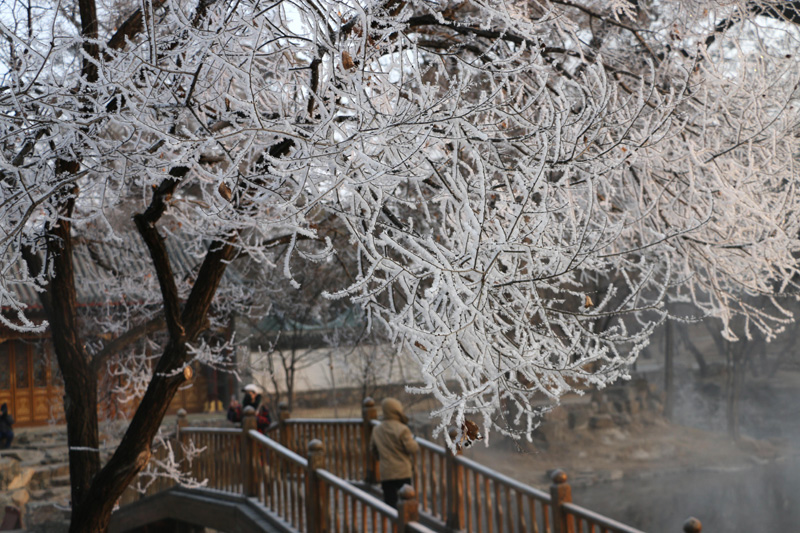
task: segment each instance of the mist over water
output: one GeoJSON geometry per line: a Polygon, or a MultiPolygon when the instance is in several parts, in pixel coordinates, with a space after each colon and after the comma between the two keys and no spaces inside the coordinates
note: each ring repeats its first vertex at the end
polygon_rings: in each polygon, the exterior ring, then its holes
{"type": "Polygon", "coordinates": [[[637,480],[629,479],[583,487],[573,487],[573,498],[583,506],[650,533],[680,533],[685,519],[692,515],[702,520],[704,531],[720,533],[800,532],[800,507],[797,494],[800,489],[800,460],[795,457],[776,461],[767,465],[745,465],[724,470],[702,470],[656,476],[637,480]]]}
{"type": "MultiPolygon", "coordinates": [[[[686,457],[686,469],[673,472],[643,472],[641,476],[583,486],[573,486],[573,500],[583,506],[650,533],[679,533],[689,515],[702,520],[704,532],[725,533],[800,532],[800,408],[800,371],[792,361],[792,355],[782,354],[787,362],[775,373],[766,373],[755,367],[748,368],[741,394],[740,415],[742,442],[738,445],[743,449],[761,446],[774,447],[778,455],[773,459],[764,459],[756,454],[724,466],[694,465],[690,457],[686,457]]],[[[726,434],[726,414],[724,376],[701,378],[684,353],[683,364],[676,372],[678,386],[674,415],[675,431],[681,431],[681,425],[726,434]]],[[[650,381],[664,378],[657,372],[650,381]]]]}

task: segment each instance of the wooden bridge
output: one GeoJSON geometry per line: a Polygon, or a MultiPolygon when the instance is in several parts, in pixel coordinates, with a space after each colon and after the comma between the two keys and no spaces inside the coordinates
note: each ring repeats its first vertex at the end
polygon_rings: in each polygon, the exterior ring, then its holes
{"type": "MultiPolygon", "coordinates": [[[[179,415],[175,438],[182,446],[173,446],[178,453],[190,444],[204,452],[186,462],[193,478],[207,483],[202,489],[182,489],[166,478],[150,486],[144,498],[121,507],[112,517],[111,532],[124,532],[197,531],[192,525],[233,533],[256,531],[330,533],[643,533],[636,529],[593,512],[572,502],[571,488],[563,471],[554,472],[549,493],[530,487],[438,445],[420,438],[412,487],[403,487],[397,509],[384,504],[376,487],[380,477],[378,464],[368,448],[372,429],[378,423],[374,400],[364,400],[362,418],[340,419],[293,419],[282,404],[278,421],[264,435],[256,431],[254,413],[248,408],[241,429],[188,427],[183,413],[179,415]]],[[[682,527],[685,533],[699,533],[702,527],[699,521],[690,517],[682,527]]]]}

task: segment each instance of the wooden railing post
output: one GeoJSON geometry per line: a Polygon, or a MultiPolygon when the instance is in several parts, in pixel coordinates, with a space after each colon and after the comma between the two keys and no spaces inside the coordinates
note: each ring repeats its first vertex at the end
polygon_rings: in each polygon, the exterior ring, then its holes
{"type": "MultiPolygon", "coordinates": [[[[461,446],[457,444],[455,453],[448,449],[445,453],[446,479],[446,503],[447,507],[446,526],[449,531],[458,531],[464,528],[463,477],[463,466],[455,461],[456,457],[463,454],[461,446]]],[[[449,433],[451,441],[455,442],[458,437],[458,429],[450,428],[449,433]]]]}
{"type": "Polygon", "coordinates": [[[316,474],[316,470],[324,468],[325,460],[325,448],[323,442],[318,439],[313,439],[308,443],[307,452],[307,458],[308,462],[306,478],[306,520],[308,533],[327,533],[329,509],[328,502],[328,492],[316,474]]]}
{"type": "Polygon", "coordinates": [[[291,431],[291,427],[287,422],[291,414],[289,410],[287,402],[280,402],[278,407],[279,437],[279,442],[285,447],[293,451],[298,451],[293,448],[293,441],[291,431]]]}
{"type": "Polygon", "coordinates": [[[416,492],[411,485],[406,484],[398,491],[398,501],[397,506],[398,514],[397,533],[405,533],[407,524],[419,520],[419,505],[416,492]]]}
{"type": "Polygon", "coordinates": [[[246,497],[257,496],[256,481],[256,477],[254,472],[255,458],[255,446],[253,441],[248,434],[250,430],[256,430],[255,410],[252,406],[248,406],[243,410],[242,419],[241,450],[242,481],[243,493],[246,497]]]}
{"type": "Polygon", "coordinates": [[[684,533],[701,533],[702,529],[701,521],[693,517],[689,517],[683,525],[683,529],[684,533]]]}
{"type": "Polygon", "coordinates": [[[574,521],[567,519],[567,516],[562,506],[565,503],[572,503],[572,498],[571,487],[567,482],[568,476],[564,471],[559,469],[553,472],[551,478],[553,483],[550,488],[551,498],[551,504],[553,519],[553,533],[574,533],[574,521]]]}
{"type": "Polygon", "coordinates": [[[362,456],[365,462],[364,466],[365,478],[365,482],[369,484],[376,484],[379,480],[379,469],[377,460],[373,457],[370,445],[370,442],[373,428],[372,421],[377,419],[377,408],[374,401],[370,396],[364,399],[362,406],[362,456]]]}

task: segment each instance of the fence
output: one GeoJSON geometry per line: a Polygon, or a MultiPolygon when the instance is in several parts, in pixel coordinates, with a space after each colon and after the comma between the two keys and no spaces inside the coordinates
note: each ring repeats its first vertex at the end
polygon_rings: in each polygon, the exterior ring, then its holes
{"type": "MultiPolygon", "coordinates": [[[[396,510],[375,496],[373,487],[380,479],[378,460],[371,454],[369,443],[373,428],[378,424],[375,403],[369,398],[364,401],[361,419],[292,419],[285,405],[280,406],[278,421],[263,435],[256,430],[254,412],[248,408],[241,428],[187,428],[184,413],[180,413],[176,432],[177,450],[183,450],[191,443],[195,449],[205,449],[198,457],[184,457],[191,475],[211,488],[257,499],[288,531],[309,532],[417,533],[446,532],[483,533],[643,533],[634,528],[605,517],[573,503],[566,472],[553,472],[550,493],[523,484],[438,445],[419,438],[420,450],[415,463],[414,487],[404,486],[396,510]]],[[[684,523],[684,533],[699,533],[703,527],[697,519],[691,518],[684,523]]],[[[153,491],[168,487],[163,482],[152,486],[153,491]]]]}

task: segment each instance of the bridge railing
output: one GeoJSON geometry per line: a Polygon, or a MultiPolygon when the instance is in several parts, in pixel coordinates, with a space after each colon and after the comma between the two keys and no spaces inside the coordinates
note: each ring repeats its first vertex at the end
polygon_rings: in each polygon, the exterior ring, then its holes
{"type": "MultiPolygon", "coordinates": [[[[462,456],[460,448],[455,454],[444,447],[417,437],[420,448],[414,467],[413,481],[420,512],[441,530],[475,533],[643,533],[636,529],[572,503],[571,489],[563,472],[555,471],[550,493],[531,487],[462,456]]],[[[379,424],[375,402],[368,397],[363,403],[361,419],[292,419],[284,403],[280,408],[280,425],[281,439],[297,449],[310,439],[324,438],[326,442],[340,442],[329,453],[325,463],[342,478],[374,484],[380,481],[379,467],[369,448],[372,429],[379,424]],[[347,470],[349,464],[362,464],[361,469],[347,470]],[[355,452],[360,452],[361,457],[354,457],[355,452]]],[[[692,518],[687,521],[689,533],[695,532],[691,525],[700,523],[692,518]]],[[[451,440],[456,436],[451,429],[451,440]]]]}
{"type": "MultiPolygon", "coordinates": [[[[455,455],[444,447],[417,437],[420,448],[414,467],[413,481],[420,512],[432,522],[445,529],[470,533],[561,533],[552,526],[551,495],[521,483],[462,456],[459,449],[455,455]]],[[[326,465],[341,477],[352,480],[365,480],[370,484],[380,480],[379,466],[369,450],[369,442],[372,430],[379,423],[374,401],[368,399],[364,402],[362,419],[291,419],[284,403],[279,410],[281,439],[295,449],[312,438],[323,438],[326,443],[341,437],[346,446],[338,446],[328,452],[326,465]],[[340,464],[362,463],[362,469],[356,471],[356,478],[340,464]],[[361,458],[353,458],[353,452],[360,452],[361,458]],[[368,472],[374,472],[371,480],[368,472]]]]}
{"type": "Polygon", "coordinates": [[[247,433],[254,451],[247,455],[251,458],[251,462],[243,477],[249,477],[250,485],[246,490],[246,495],[256,497],[267,508],[271,510],[281,519],[297,531],[316,531],[308,528],[309,520],[308,515],[309,511],[308,502],[317,499],[309,497],[308,486],[309,459],[296,453],[251,428],[247,433]]]}
{"type": "Polygon", "coordinates": [[[242,463],[242,430],[235,428],[183,428],[180,432],[180,441],[185,444],[190,438],[195,449],[201,450],[188,464],[186,471],[193,479],[206,480],[208,488],[230,492],[240,492],[242,483],[241,474],[243,468],[242,463]]]}
{"type": "Polygon", "coordinates": [[[363,437],[362,419],[288,419],[279,427],[286,435],[279,440],[288,448],[296,450],[303,449],[312,439],[319,439],[326,443],[325,469],[338,477],[353,481],[366,479],[363,449],[365,445],[363,437]]]}
{"type": "MultiPolygon", "coordinates": [[[[262,434],[257,431],[252,408],[244,415],[242,428],[195,428],[186,426],[185,416],[180,416],[174,439],[175,451],[187,466],[186,472],[209,488],[256,498],[291,532],[433,533],[419,522],[420,517],[437,531],[479,533],[643,533],[638,530],[574,504],[566,474],[560,470],[553,473],[550,494],[519,482],[438,445],[419,438],[420,452],[416,457],[414,486],[401,489],[399,506],[396,510],[351,482],[365,482],[368,487],[380,480],[379,466],[369,447],[372,430],[379,423],[374,402],[369,398],[364,402],[362,419],[292,419],[284,405],[280,408],[279,421],[262,434]],[[203,452],[185,457],[179,455],[184,448],[203,452]]],[[[692,517],[683,525],[686,533],[698,533],[702,526],[692,517]]],[[[175,481],[163,480],[150,486],[149,493],[168,488],[175,481]]],[[[169,453],[167,447],[154,451],[154,458],[169,453]]]]}
{"type": "Polygon", "coordinates": [[[548,533],[555,530],[551,528],[551,496],[545,492],[529,486],[459,455],[454,458],[452,468],[454,481],[452,491],[457,501],[452,504],[450,525],[458,529],[463,529],[469,533],[477,532],[498,533],[548,533]]]}
{"type": "Polygon", "coordinates": [[[361,451],[353,452],[338,444],[327,450],[319,436],[326,436],[331,439],[341,438],[350,444],[362,442],[361,420],[355,433],[352,420],[337,421],[327,424],[320,420],[291,421],[287,418],[264,435],[256,431],[254,412],[247,410],[244,415],[241,428],[211,428],[187,427],[184,419],[179,419],[176,439],[182,444],[203,452],[187,461],[189,474],[209,488],[255,498],[289,531],[316,533],[322,532],[375,533],[434,533],[418,522],[416,495],[413,490],[404,492],[397,510],[375,497],[347,481],[363,472],[361,451]],[[313,437],[306,441],[304,456],[300,454],[300,444],[305,437],[313,437]],[[295,450],[274,440],[273,435],[293,446],[295,450]]]}

